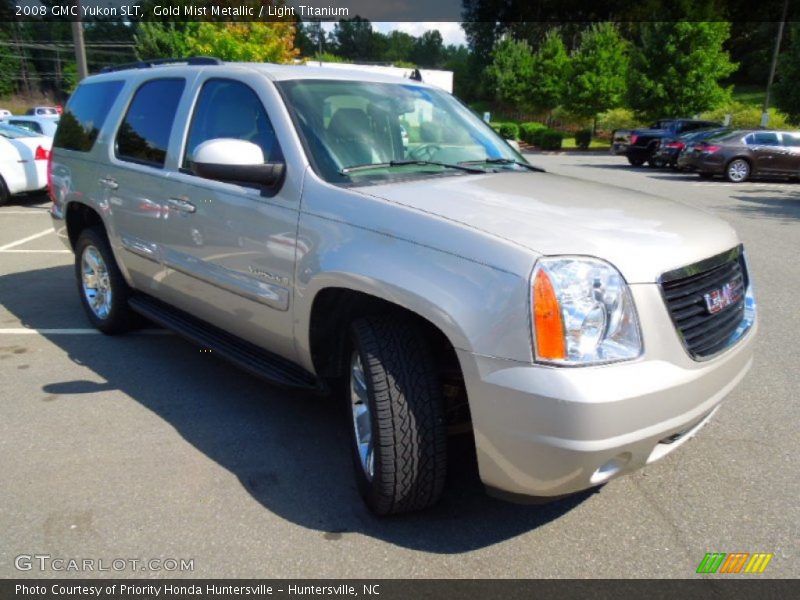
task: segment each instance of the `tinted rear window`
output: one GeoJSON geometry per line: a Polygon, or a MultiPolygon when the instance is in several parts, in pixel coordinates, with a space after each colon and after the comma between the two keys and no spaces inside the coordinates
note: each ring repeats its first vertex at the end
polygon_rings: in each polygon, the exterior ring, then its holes
{"type": "Polygon", "coordinates": [[[176,112],[185,84],[184,79],[157,79],[146,82],[139,87],[118,131],[116,141],[116,154],[120,159],[159,167],[164,165],[168,143],[176,112]]]}
{"type": "Polygon", "coordinates": [[[106,81],[81,85],[71,97],[63,114],[54,139],[54,147],[84,152],[90,152],[114,102],[117,98],[124,84],[122,81],[106,81]]]}

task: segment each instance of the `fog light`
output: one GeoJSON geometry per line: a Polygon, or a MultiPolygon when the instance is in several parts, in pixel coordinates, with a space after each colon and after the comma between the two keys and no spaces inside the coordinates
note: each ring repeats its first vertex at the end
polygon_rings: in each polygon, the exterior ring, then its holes
{"type": "Polygon", "coordinates": [[[617,474],[627,465],[631,458],[631,455],[628,451],[617,456],[600,466],[594,473],[590,479],[591,484],[600,484],[608,480],[612,477],[617,474]]]}

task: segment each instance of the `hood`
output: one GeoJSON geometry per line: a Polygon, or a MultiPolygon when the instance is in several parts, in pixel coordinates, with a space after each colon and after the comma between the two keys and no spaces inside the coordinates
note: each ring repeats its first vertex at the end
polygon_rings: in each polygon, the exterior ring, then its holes
{"type": "Polygon", "coordinates": [[[654,283],[663,272],[687,265],[730,249],[739,243],[735,232],[728,224],[709,213],[660,198],[629,190],[547,173],[506,172],[483,175],[466,175],[365,187],[358,191],[388,201],[427,212],[509,241],[543,255],[587,255],[604,259],[617,267],[629,283],[654,283]]]}

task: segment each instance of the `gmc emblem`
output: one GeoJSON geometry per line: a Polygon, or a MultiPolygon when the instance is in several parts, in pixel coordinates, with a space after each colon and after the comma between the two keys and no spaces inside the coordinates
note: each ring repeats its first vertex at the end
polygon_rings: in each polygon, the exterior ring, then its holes
{"type": "Polygon", "coordinates": [[[741,297],[741,292],[737,292],[733,282],[728,282],[719,289],[712,290],[711,292],[704,294],[704,298],[707,310],[711,314],[716,314],[729,306],[736,303],[741,297]]]}

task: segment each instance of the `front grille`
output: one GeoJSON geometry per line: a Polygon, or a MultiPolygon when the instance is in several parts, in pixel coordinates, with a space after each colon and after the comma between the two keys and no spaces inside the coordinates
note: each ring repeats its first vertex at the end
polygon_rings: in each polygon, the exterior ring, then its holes
{"type": "Polygon", "coordinates": [[[666,273],[660,278],[662,291],[673,322],[689,354],[695,358],[709,357],[723,350],[737,339],[736,334],[745,316],[745,294],[748,283],[748,277],[742,252],[739,246],[733,250],[689,266],[666,273]],[[713,314],[707,305],[706,296],[720,290],[730,283],[729,294],[736,301],[713,314]]]}

